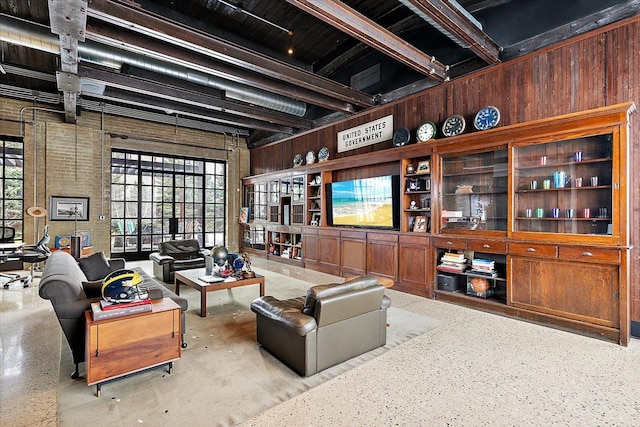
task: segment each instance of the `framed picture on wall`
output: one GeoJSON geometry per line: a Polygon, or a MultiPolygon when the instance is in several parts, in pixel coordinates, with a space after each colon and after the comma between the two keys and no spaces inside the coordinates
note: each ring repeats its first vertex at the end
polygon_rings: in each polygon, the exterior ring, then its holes
{"type": "Polygon", "coordinates": [[[50,196],[50,221],[89,221],[89,197],[76,197],[54,196],[50,196]]]}

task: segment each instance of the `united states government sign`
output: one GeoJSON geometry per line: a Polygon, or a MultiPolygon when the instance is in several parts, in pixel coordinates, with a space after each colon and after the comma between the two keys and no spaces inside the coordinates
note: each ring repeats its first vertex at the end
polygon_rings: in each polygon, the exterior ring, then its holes
{"type": "Polygon", "coordinates": [[[367,146],[381,142],[386,141],[391,139],[393,134],[393,115],[389,115],[366,124],[351,128],[337,133],[337,150],[339,153],[367,146]]]}

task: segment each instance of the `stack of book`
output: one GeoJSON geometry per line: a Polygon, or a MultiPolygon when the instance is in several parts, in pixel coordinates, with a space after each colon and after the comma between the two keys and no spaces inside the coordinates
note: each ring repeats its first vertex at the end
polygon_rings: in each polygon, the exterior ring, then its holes
{"type": "Polygon", "coordinates": [[[91,303],[91,307],[94,321],[108,319],[152,311],[151,299],[143,299],[130,302],[115,303],[103,300],[91,303]]]}
{"type": "Polygon", "coordinates": [[[463,253],[456,253],[448,252],[441,256],[440,264],[437,266],[437,270],[447,272],[456,273],[460,273],[464,272],[467,266],[466,260],[463,253]]]}
{"type": "Polygon", "coordinates": [[[477,258],[474,258],[472,261],[470,273],[490,277],[497,277],[497,273],[495,269],[495,261],[477,258]]]}

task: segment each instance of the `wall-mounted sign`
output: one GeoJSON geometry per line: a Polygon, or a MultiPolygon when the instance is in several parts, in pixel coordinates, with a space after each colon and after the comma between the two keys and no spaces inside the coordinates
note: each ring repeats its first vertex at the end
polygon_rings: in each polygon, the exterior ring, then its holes
{"type": "Polygon", "coordinates": [[[351,128],[337,133],[337,151],[339,153],[359,148],[389,140],[393,137],[393,114],[366,124],[351,128]]]}

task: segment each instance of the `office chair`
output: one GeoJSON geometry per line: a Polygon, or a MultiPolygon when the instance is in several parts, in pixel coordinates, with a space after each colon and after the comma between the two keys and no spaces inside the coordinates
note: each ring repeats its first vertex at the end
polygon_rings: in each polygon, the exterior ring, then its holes
{"type": "Polygon", "coordinates": [[[13,227],[5,226],[1,226],[0,229],[0,243],[14,243],[15,232],[15,228],[13,227]]]}
{"type": "Polygon", "coordinates": [[[43,235],[35,245],[24,245],[19,248],[21,250],[14,252],[0,255],[3,258],[1,262],[11,261],[15,260],[30,264],[30,271],[29,275],[25,276],[18,274],[0,273],[0,276],[10,278],[10,280],[3,284],[4,288],[7,289],[10,283],[21,281],[24,287],[28,287],[34,275],[34,269],[36,264],[47,260],[51,252],[47,245],[49,243],[50,239],[48,232],[49,225],[45,225],[43,235]]]}

